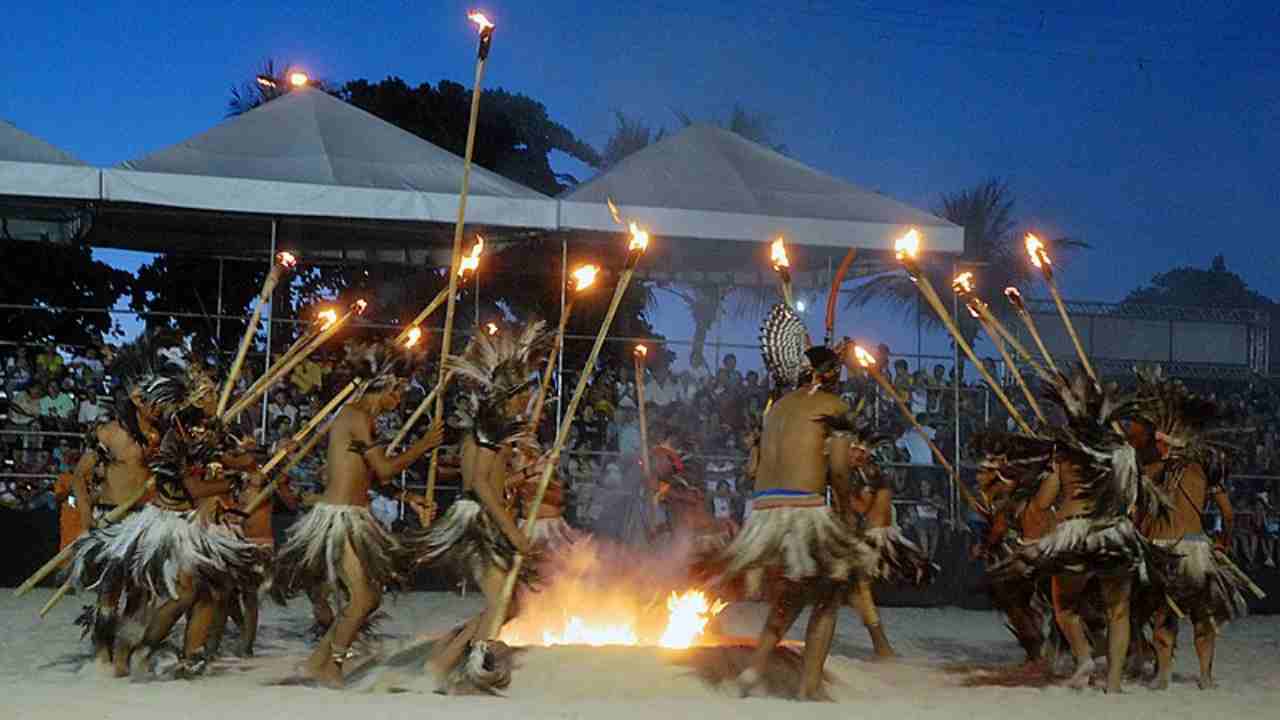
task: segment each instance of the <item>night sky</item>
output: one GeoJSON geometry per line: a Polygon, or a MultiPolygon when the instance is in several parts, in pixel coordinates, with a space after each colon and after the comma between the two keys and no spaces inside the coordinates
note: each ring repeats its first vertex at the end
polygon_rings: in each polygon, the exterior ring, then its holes
{"type": "MultiPolygon", "coordinates": [[[[1061,278],[1067,296],[1111,301],[1177,263],[1205,266],[1217,252],[1257,290],[1280,299],[1280,235],[1269,219],[1280,204],[1280,9],[1272,2],[1070,2],[1033,10],[1011,0],[927,2],[604,2],[487,0],[482,7],[499,23],[485,84],[522,92],[545,102],[552,116],[600,148],[612,130],[614,109],[673,127],[675,109],[701,119],[725,117],[735,103],[770,113],[789,155],[823,170],[923,207],[935,207],[938,196],[998,175],[1012,183],[1022,223],[1093,244],[1061,278]]],[[[449,78],[470,85],[475,35],[464,18],[467,2],[278,3],[267,9],[241,2],[69,2],[46,0],[9,13],[0,32],[6,59],[0,66],[0,116],[93,164],[112,165],[196,134],[222,119],[230,86],[251,77],[269,56],[331,81],[399,75],[412,84],[449,78]]]]}

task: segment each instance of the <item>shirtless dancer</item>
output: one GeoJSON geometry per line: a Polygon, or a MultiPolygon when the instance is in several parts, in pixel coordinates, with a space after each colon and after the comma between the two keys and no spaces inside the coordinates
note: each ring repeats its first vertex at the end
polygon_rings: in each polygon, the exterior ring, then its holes
{"type": "MultiPolygon", "coordinates": [[[[533,544],[520,529],[504,502],[504,491],[517,448],[532,441],[522,414],[529,402],[530,378],[536,368],[536,352],[547,343],[543,322],[530,324],[521,334],[477,335],[461,357],[449,358],[450,369],[470,391],[466,408],[459,415],[465,432],[461,448],[462,495],[431,528],[408,539],[421,565],[450,567],[474,581],[486,597],[486,610],[459,628],[439,644],[425,665],[441,691],[449,692],[465,681],[484,689],[505,680],[474,659],[484,656],[485,645],[476,643],[491,627],[507,574],[518,553],[527,556],[533,553],[533,544]]],[[[514,600],[507,610],[507,617],[515,615],[514,600]]]]}
{"type": "Polygon", "coordinates": [[[384,444],[374,441],[376,417],[399,407],[406,381],[390,374],[373,380],[361,398],[340,410],[328,436],[325,493],[317,504],[291,527],[275,564],[275,586],[285,594],[324,585],[342,590],[347,601],[303,668],[311,678],[335,688],[343,684],[343,663],[355,656],[351,646],[366,622],[380,607],[384,587],[399,584],[407,557],[401,544],[375,519],[369,509],[369,490],[390,482],[430,450],[441,444],[444,428],[438,424],[402,453],[389,458],[384,444]]]}
{"type": "MultiPolygon", "coordinates": [[[[1248,611],[1244,593],[1249,587],[1248,579],[1226,558],[1225,551],[1230,535],[1233,509],[1221,481],[1228,474],[1221,451],[1200,441],[1205,423],[1217,416],[1217,408],[1210,402],[1191,395],[1180,383],[1144,376],[1143,391],[1155,400],[1150,404],[1155,412],[1131,426],[1131,437],[1146,461],[1143,470],[1172,504],[1171,512],[1146,518],[1142,529],[1156,544],[1177,552],[1181,557],[1166,590],[1193,622],[1196,652],[1199,660],[1199,688],[1214,688],[1213,667],[1218,627],[1248,611]],[[1213,543],[1206,534],[1202,515],[1211,499],[1223,515],[1225,532],[1213,543]],[[1212,478],[1206,471],[1206,463],[1213,465],[1212,478]]],[[[1160,596],[1154,604],[1153,622],[1157,667],[1154,689],[1167,689],[1170,682],[1179,621],[1160,596]]]]}
{"type": "MultiPolygon", "coordinates": [[[[741,584],[745,596],[768,598],[771,608],[749,666],[738,678],[739,692],[745,697],[764,679],[769,657],[806,605],[813,605],[805,640],[803,669],[798,696],[804,699],[820,699],[824,665],[831,645],[842,596],[850,580],[875,573],[876,553],[861,540],[842,512],[827,506],[826,494],[829,486],[837,503],[845,504],[850,496],[849,440],[831,433],[821,418],[846,415],[850,410],[830,388],[841,376],[841,358],[828,348],[818,346],[805,352],[812,371],[813,385],[791,391],[773,404],[764,419],[752,512],[741,531],[728,546],[702,559],[698,568],[714,585],[741,584]]],[[[770,367],[774,375],[796,377],[790,369],[770,367]]]]}
{"type": "Polygon", "coordinates": [[[990,572],[996,581],[1034,577],[1037,573],[1051,576],[1054,615],[1069,644],[1077,666],[1068,684],[1080,690],[1088,685],[1095,665],[1083,618],[1089,581],[1098,578],[1106,609],[1108,648],[1107,692],[1120,692],[1130,638],[1130,598],[1134,577],[1145,580],[1160,569],[1151,560],[1151,545],[1140,535],[1130,517],[1139,485],[1137,462],[1133,449],[1112,425],[1120,419],[1118,409],[1103,417],[1104,409],[1125,407],[1082,373],[1069,383],[1064,377],[1052,385],[1052,398],[1068,417],[1068,428],[1059,428],[1052,472],[1045,476],[1031,504],[1037,514],[1055,509],[1060,520],[1054,530],[1036,543],[1019,548],[1012,556],[992,566],[990,572]]]}
{"type": "Polygon", "coordinates": [[[147,452],[158,447],[160,441],[159,410],[144,397],[141,382],[117,394],[114,420],[97,426],[91,433],[87,448],[75,469],[74,490],[81,503],[82,533],[72,565],[71,576],[75,587],[80,590],[93,589],[99,593],[91,631],[95,659],[99,666],[109,671],[112,667],[112,652],[118,627],[118,608],[124,588],[125,575],[104,575],[107,559],[100,554],[104,549],[99,538],[89,536],[100,518],[128,500],[146,484],[150,476],[147,452]]]}

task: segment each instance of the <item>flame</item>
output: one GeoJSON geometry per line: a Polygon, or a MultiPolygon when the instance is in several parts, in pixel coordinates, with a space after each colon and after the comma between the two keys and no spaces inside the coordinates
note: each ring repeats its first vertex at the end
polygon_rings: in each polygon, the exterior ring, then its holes
{"type": "Polygon", "coordinates": [[[582,291],[588,288],[594,283],[599,271],[599,267],[593,264],[588,264],[578,268],[571,273],[574,280],[574,287],[575,291],[582,291]]]}
{"type": "Polygon", "coordinates": [[[367,308],[368,304],[365,300],[361,299],[357,299],[354,304],[356,313],[362,315],[363,315],[367,308]]]}
{"type": "Polygon", "coordinates": [[[920,241],[920,233],[914,228],[912,228],[895,242],[895,250],[897,259],[900,261],[907,259],[914,259],[917,255],[919,251],[920,241]]]}
{"type": "Polygon", "coordinates": [[[491,336],[498,334],[499,328],[497,324],[493,322],[488,322],[485,327],[487,333],[491,336]]]}
{"type": "Polygon", "coordinates": [[[1034,233],[1028,233],[1025,238],[1025,246],[1033,265],[1038,268],[1053,265],[1047,254],[1044,243],[1034,233]]]}
{"type": "Polygon", "coordinates": [[[615,223],[619,225],[625,226],[626,224],[623,220],[620,212],[618,208],[611,198],[607,196],[606,200],[608,208],[615,223]]]}
{"type": "Polygon", "coordinates": [[[485,246],[485,239],[481,236],[477,234],[477,239],[469,254],[465,256],[460,260],[459,269],[459,277],[464,277],[468,271],[473,272],[478,272],[479,260],[485,246]]]}
{"type": "Polygon", "coordinates": [[[498,639],[512,646],[530,645],[647,646],[681,649],[708,643],[707,626],[727,605],[701,591],[691,589],[670,592],[663,606],[661,596],[653,597],[655,573],[665,571],[668,559],[644,554],[631,556],[626,563],[606,561],[599,552],[601,545],[592,541],[583,541],[569,546],[555,557],[555,569],[537,591],[530,595],[519,616],[503,627],[498,639]]]}
{"type": "Polygon", "coordinates": [[[859,345],[855,345],[854,349],[857,360],[860,365],[865,368],[873,367],[877,364],[874,356],[859,345]]]}
{"type": "Polygon", "coordinates": [[[322,322],[322,330],[326,330],[331,327],[336,323],[338,317],[336,311],[332,309],[328,309],[318,313],[317,318],[322,322]]]}
{"type": "Polygon", "coordinates": [[[677,649],[689,648],[697,638],[701,636],[711,618],[720,613],[728,605],[718,600],[710,602],[702,591],[688,591],[678,596],[673,590],[666,603],[669,613],[667,626],[658,644],[663,647],[677,649]]]}
{"type": "Polygon", "coordinates": [[[478,31],[482,33],[487,30],[494,28],[495,26],[487,17],[483,12],[476,10],[472,10],[467,15],[468,19],[477,25],[478,31]]]}
{"type": "Polygon", "coordinates": [[[299,71],[290,72],[289,79],[290,84],[294,87],[301,87],[307,85],[309,82],[309,77],[306,73],[299,71]]]}
{"type": "Polygon", "coordinates": [[[629,225],[629,231],[632,238],[628,246],[628,251],[639,252],[644,252],[647,248],[650,237],[648,232],[633,221],[629,225]]]}
{"type": "Polygon", "coordinates": [[[967,302],[966,307],[970,315],[975,319],[980,319],[980,314],[976,309],[974,304],[972,301],[968,303],[967,302]]]}
{"type": "Polygon", "coordinates": [[[634,354],[638,357],[642,359],[647,357],[647,348],[645,345],[641,344],[636,346],[634,350],[634,354]]]}
{"type": "Polygon", "coordinates": [[[962,296],[974,291],[975,286],[974,281],[974,276],[972,272],[967,271],[956,276],[953,280],[952,287],[954,292],[962,296]]]}
{"type": "Polygon", "coordinates": [[[277,261],[280,266],[285,269],[291,269],[297,265],[297,258],[294,254],[287,252],[281,252],[277,254],[277,261]]]}
{"type": "Polygon", "coordinates": [[[410,328],[405,340],[404,347],[407,348],[412,348],[419,342],[422,336],[422,330],[417,326],[410,328]]]}
{"type": "Polygon", "coordinates": [[[770,258],[774,269],[779,270],[791,267],[790,266],[789,258],[787,254],[783,238],[779,236],[771,245],[771,251],[770,258]]]}

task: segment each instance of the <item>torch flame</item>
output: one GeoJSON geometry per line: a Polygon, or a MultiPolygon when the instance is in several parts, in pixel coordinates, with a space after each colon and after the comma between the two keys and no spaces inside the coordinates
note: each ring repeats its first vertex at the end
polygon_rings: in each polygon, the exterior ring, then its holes
{"type": "Polygon", "coordinates": [[[790,267],[789,258],[787,254],[783,238],[779,237],[772,243],[770,256],[772,264],[775,270],[785,269],[790,267]]]}
{"type": "Polygon", "coordinates": [[[290,72],[289,78],[290,84],[294,87],[301,87],[307,85],[309,82],[309,77],[306,73],[299,71],[290,72]]]}
{"type": "Polygon", "coordinates": [[[876,365],[876,361],[874,356],[859,345],[855,345],[854,349],[857,360],[860,365],[865,368],[869,368],[876,365]]]}
{"type": "Polygon", "coordinates": [[[609,210],[615,223],[625,226],[626,224],[623,220],[620,212],[618,208],[611,198],[607,196],[606,200],[609,210]]]}
{"type": "Polygon", "coordinates": [[[291,269],[296,266],[297,262],[296,256],[288,252],[281,252],[277,254],[277,261],[280,266],[285,269],[291,269]]]}
{"type": "Polygon", "coordinates": [[[974,280],[974,276],[972,272],[967,271],[956,276],[953,280],[952,287],[954,292],[962,296],[973,292],[975,287],[974,280]]]}
{"type": "Polygon", "coordinates": [[[1025,238],[1025,246],[1032,262],[1035,267],[1040,268],[1053,265],[1052,264],[1046,252],[1044,243],[1034,233],[1028,233],[1025,238]]]}
{"type": "Polygon", "coordinates": [[[414,326],[409,331],[404,344],[405,349],[412,348],[418,343],[422,336],[422,331],[418,326],[414,326]]]}
{"type": "Polygon", "coordinates": [[[644,344],[640,344],[635,347],[634,353],[637,357],[643,359],[647,357],[647,348],[644,344]]]}
{"type": "Polygon", "coordinates": [[[1004,294],[1011,304],[1020,307],[1023,305],[1023,300],[1020,292],[1016,287],[1010,286],[1005,288],[1004,294]]]}
{"type": "Polygon", "coordinates": [[[493,322],[486,323],[486,332],[491,336],[495,335],[499,332],[499,328],[497,324],[493,322]]]}
{"type": "Polygon", "coordinates": [[[476,24],[478,31],[482,33],[487,30],[496,27],[487,17],[483,12],[477,10],[473,10],[468,13],[468,19],[476,24]]]}
{"type": "Polygon", "coordinates": [[[599,272],[599,267],[593,264],[589,264],[577,268],[572,274],[574,281],[574,290],[580,292],[588,288],[594,283],[599,272]]]}
{"type": "Polygon", "coordinates": [[[631,240],[628,247],[628,251],[639,252],[644,252],[647,248],[650,238],[649,233],[633,221],[629,225],[629,231],[631,235],[631,240]]]}
{"type": "Polygon", "coordinates": [[[459,269],[459,277],[465,277],[467,272],[478,272],[479,260],[484,249],[485,243],[483,236],[477,235],[477,241],[473,246],[469,254],[465,256],[460,260],[459,269]]]}
{"type": "Polygon", "coordinates": [[[681,649],[690,647],[701,635],[712,617],[719,614],[727,605],[719,600],[710,603],[702,591],[690,591],[680,595],[672,591],[666,603],[669,613],[667,626],[659,641],[659,645],[666,648],[681,649]]]}
{"type": "Polygon", "coordinates": [[[974,308],[976,307],[972,301],[966,304],[966,308],[971,316],[975,319],[980,319],[979,312],[974,308]]]}
{"type": "Polygon", "coordinates": [[[914,259],[917,255],[919,251],[920,241],[920,233],[914,228],[912,228],[895,242],[895,248],[896,256],[899,261],[906,259],[914,259]]]}
{"type": "Polygon", "coordinates": [[[317,317],[322,323],[322,330],[326,330],[336,323],[338,317],[336,311],[332,309],[328,309],[318,313],[317,317]]]}
{"type": "Polygon", "coordinates": [[[357,314],[363,315],[367,308],[368,304],[365,300],[361,299],[357,299],[355,303],[355,309],[357,314]]]}

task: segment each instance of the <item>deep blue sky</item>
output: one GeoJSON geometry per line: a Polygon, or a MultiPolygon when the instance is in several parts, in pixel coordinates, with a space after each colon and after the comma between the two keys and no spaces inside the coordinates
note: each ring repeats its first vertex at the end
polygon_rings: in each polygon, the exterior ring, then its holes
{"type": "MultiPolygon", "coordinates": [[[[1258,290],[1280,298],[1279,236],[1271,219],[1280,202],[1280,10],[1271,2],[1115,2],[1056,3],[1041,10],[1010,0],[923,3],[910,0],[798,2],[717,1],[604,3],[569,0],[488,0],[482,5],[499,23],[486,83],[530,94],[585,140],[603,146],[616,109],[670,126],[673,108],[702,118],[723,117],[735,103],[771,113],[790,154],[811,165],[915,204],[934,206],[937,196],[997,175],[1013,184],[1022,221],[1094,244],[1062,279],[1068,296],[1112,301],[1174,263],[1204,265],[1218,252],[1258,290]]],[[[474,38],[463,17],[469,3],[375,0],[346,4],[297,1],[262,10],[256,3],[67,2],[48,0],[10,11],[0,32],[7,60],[0,64],[0,116],[94,164],[112,164],[184,139],[221,119],[231,84],[252,76],[269,55],[332,81],[400,75],[411,83],[449,78],[470,84],[474,38]]]]}

